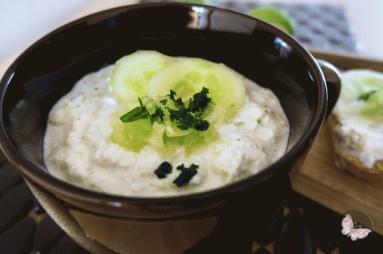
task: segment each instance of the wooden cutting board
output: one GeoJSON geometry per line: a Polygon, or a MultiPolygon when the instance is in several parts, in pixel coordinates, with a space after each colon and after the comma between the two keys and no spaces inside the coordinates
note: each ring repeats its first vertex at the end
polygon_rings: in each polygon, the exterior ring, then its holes
{"type": "MultiPolygon", "coordinates": [[[[380,234],[383,234],[383,183],[371,183],[356,178],[340,170],[335,166],[333,158],[333,149],[328,125],[325,123],[320,132],[302,167],[292,172],[291,177],[294,190],[305,196],[341,214],[351,211],[356,211],[361,212],[370,217],[373,225],[373,229],[380,234]]],[[[354,56],[329,53],[318,51],[313,51],[314,55],[318,58],[326,60],[343,70],[358,68],[364,68],[371,69],[383,72],[383,61],[365,59],[354,56]]]]}

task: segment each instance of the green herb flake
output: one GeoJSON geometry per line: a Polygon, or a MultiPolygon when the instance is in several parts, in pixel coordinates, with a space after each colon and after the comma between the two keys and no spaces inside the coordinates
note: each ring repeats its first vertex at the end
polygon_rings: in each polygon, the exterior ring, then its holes
{"type": "Polygon", "coordinates": [[[122,122],[126,123],[145,118],[147,118],[152,122],[162,123],[166,115],[170,118],[171,121],[175,122],[176,126],[181,130],[194,129],[198,131],[206,131],[209,127],[209,122],[203,118],[208,113],[207,109],[212,99],[208,97],[209,90],[207,88],[203,87],[200,92],[193,95],[187,106],[185,104],[180,97],[179,98],[174,90],[170,90],[168,97],[175,104],[170,106],[168,104],[168,99],[163,99],[158,102],[156,102],[152,99],[138,98],[140,106],[133,109],[120,118],[122,122]],[[167,109],[168,115],[163,111],[167,109]]]}
{"type": "Polygon", "coordinates": [[[156,108],[155,112],[151,115],[149,117],[152,123],[155,122],[159,122],[157,123],[163,122],[164,118],[164,113],[162,109],[160,107],[156,106],[156,108]]]}
{"type": "Polygon", "coordinates": [[[144,105],[142,101],[142,98],[138,97],[138,100],[141,108],[144,108],[144,105]]]}
{"type": "Polygon", "coordinates": [[[140,106],[131,110],[122,116],[120,118],[121,121],[125,123],[147,118],[149,114],[145,107],[140,107],[140,106]]]}
{"type": "Polygon", "coordinates": [[[201,91],[198,93],[194,94],[192,100],[191,98],[188,107],[188,109],[193,112],[205,110],[211,101],[211,97],[210,99],[207,95],[209,92],[209,90],[207,88],[203,87],[201,91]]]}
{"type": "Polygon", "coordinates": [[[209,122],[207,120],[203,120],[199,119],[198,122],[197,120],[194,126],[194,130],[195,129],[199,131],[204,131],[208,129],[209,127],[209,122]]]}
{"type": "Polygon", "coordinates": [[[179,96],[177,99],[176,95],[177,96],[175,91],[174,90],[170,90],[169,97],[175,104],[176,107],[179,108],[184,108],[185,106],[181,98],[179,96]]]}
{"type": "Polygon", "coordinates": [[[183,108],[176,110],[169,109],[170,117],[171,121],[175,121],[178,128],[182,130],[186,130],[190,128],[192,128],[194,120],[195,120],[193,116],[187,109],[183,108]]]}
{"type": "Polygon", "coordinates": [[[169,162],[165,161],[160,164],[160,165],[154,172],[156,176],[160,179],[166,178],[168,174],[170,174],[172,171],[172,166],[169,162]]]}
{"type": "Polygon", "coordinates": [[[177,166],[177,170],[181,171],[181,172],[178,176],[178,177],[172,182],[178,186],[176,187],[182,187],[188,184],[193,177],[198,173],[197,168],[198,170],[199,166],[195,164],[191,164],[189,167],[185,167],[184,164],[180,164],[182,165],[177,166]]]}
{"type": "Polygon", "coordinates": [[[371,96],[377,92],[376,90],[373,90],[366,92],[360,95],[359,94],[358,100],[360,100],[367,101],[371,96]]]}
{"type": "Polygon", "coordinates": [[[175,121],[178,128],[185,130],[192,128],[198,131],[206,131],[209,127],[209,122],[203,119],[204,111],[208,106],[212,99],[207,96],[209,92],[208,88],[203,87],[201,91],[193,95],[189,102],[188,106],[186,106],[179,97],[178,99],[175,91],[171,90],[168,96],[175,104],[176,109],[169,109],[170,119],[171,121],[175,121]]]}

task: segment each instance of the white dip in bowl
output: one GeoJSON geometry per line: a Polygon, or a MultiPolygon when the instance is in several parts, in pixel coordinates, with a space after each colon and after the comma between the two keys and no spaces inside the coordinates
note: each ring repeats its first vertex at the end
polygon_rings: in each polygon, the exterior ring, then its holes
{"type": "Polygon", "coordinates": [[[205,191],[225,185],[258,172],[277,160],[285,153],[288,141],[289,131],[288,121],[277,97],[268,89],[262,87],[249,80],[244,78],[246,92],[244,104],[238,112],[229,122],[216,126],[219,139],[186,157],[183,147],[179,149],[174,153],[165,157],[149,146],[145,147],[138,153],[124,149],[110,140],[112,129],[110,117],[118,108],[118,103],[111,93],[111,74],[114,66],[108,66],[94,73],[88,74],[79,81],[69,93],[60,99],[50,112],[44,143],[44,160],[49,171],[55,176],[77,185],[103,192],[129,196],[166,196],[205,191]],[[174,167],[169,176],[160,180],[153,172],[163,161],[168,161],[174,166],[182,164],[189,165],[193,163],[199,165],[198,172],[186,186],[178,187],[173,182],[179,173],[174,167]]]}

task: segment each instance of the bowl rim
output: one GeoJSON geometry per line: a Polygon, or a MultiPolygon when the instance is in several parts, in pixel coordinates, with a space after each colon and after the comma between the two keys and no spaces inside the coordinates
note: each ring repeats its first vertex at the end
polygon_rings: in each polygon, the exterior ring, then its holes
{"type": "Polygon", "coordinates": [[[189,202],[198,201],[204,199],[219,199],[220,195],[235,193],[248,188],[261,179],[267,178],[280,168],[284,168],[286,164],[295,160],[312,142],[324,120],[327,109],[327,88],[323,72],[314,58],[296,39],[274,26],[270,24],[246,14],[214,6],[195,4],[168,2],[160,3],[141,3],[121,6],[93,13],[77,19],[63,25],[51,31],[24,50],[12,63],[7,69],[0,81],[0,147],[6,157],[22,174],[36,184],[45,188],[54,193],[77,200],[94,203],[105,203],[111,206],[118,207],[125,203],[144,205],[178,205],[189,202]],[[123,13],[127,14],[131,11],[154,7],[179,7],[188,8],[192,11],[193,7],[197,7],[228,14],[250,20],[260,24],[261,28],[281,38],[285,41],[297,51],[313,73],[313,78],[318,88],[318,101],[314,112],[310,122],[306,124],[304,132],[293,147],[280,158],[276,161],[268,166],[258,173],[232,183],[213,189],[201,192],[191,193],[179,195],[152,197],[142,196],[127,196],[112,194],[98,192],[75,185],[55,177],[42,169],[24,157],[18,149],[13,144],[8,135],[4,125],[3,106],[4,99],[8,86],[11,82],[14,73],[20,61],[44,41],[64,30],[68,29],[90,19],[100,17],[107,18],[114,15],[123,13]]]}

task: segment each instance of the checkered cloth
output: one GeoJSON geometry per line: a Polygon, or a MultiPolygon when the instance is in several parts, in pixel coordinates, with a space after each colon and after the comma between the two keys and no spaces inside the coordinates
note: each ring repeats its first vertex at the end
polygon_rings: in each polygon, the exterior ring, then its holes
{"type": "MultiPolygon", "coordinates": [[[[306,46],[321,49],[334,51],[355,52],[356,50],[356,43],[354,38],[351,33],[349,24],[343,7],[338,5],[320,4],[296,4],[274,3],[271,5],[283,9],[289,13],[293,20],[295,28],[295,32],[294,36],[299,41],[306,46]]],[[[247,13],[253,8],[263,6],[266,4],[255,1],[215,0],[206,0],[207,4],[229,9],[235,10],[240,12],[247,13]]],[[[158,0],[143,0],[140,2],[158,2],[158,0]]]]}

